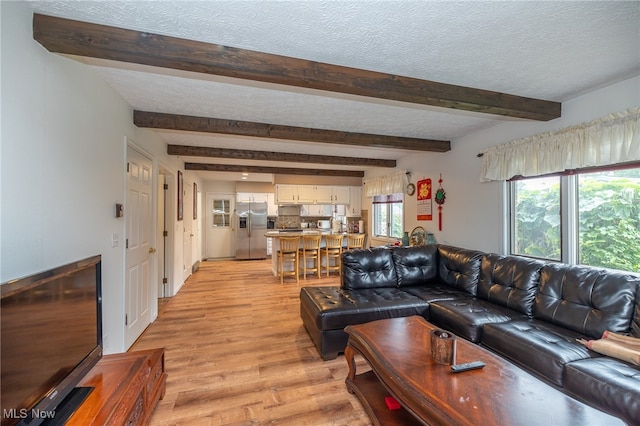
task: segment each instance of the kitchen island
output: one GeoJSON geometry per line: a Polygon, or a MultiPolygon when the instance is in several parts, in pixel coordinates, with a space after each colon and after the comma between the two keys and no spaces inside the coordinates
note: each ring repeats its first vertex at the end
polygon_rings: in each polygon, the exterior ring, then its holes
{"type": "MultiPolygon", "coordinates": [[[[272,272],[274,276],[277,276],[278,265],[277,253],[280,247],[279,240],[280,237],[294,236],[313,235],[320,235],[324,236],[329,235],[335,235],[336,233],[330,230],[308,229],[303,230],[271,230],[266,232],[265,235],[268,238],[272,238],[272,272]]],[[[346,232],[340,233],[344,236],[343,247],[347,246],[346,232]]],[[[321,238],[321,248],[325,247],[326,243],[325,239],[321,238]]],[[[289,265],[289,269],[284,269],[290,271],[291,271],[293,266],[289,265]]]]}

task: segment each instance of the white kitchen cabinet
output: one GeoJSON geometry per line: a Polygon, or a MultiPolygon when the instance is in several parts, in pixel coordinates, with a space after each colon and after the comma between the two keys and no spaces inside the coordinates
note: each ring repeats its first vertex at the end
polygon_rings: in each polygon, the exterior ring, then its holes
{"type": "Polygon", "coordinates": [[[280,205],[293,204],[297,204],[310,205],[314,204],[321,205],[349,205],[351,197],[350,187],[346,186],[312,185],[296,185],[280,184],[276,186],[276,204],[280,205]]]}
{"type": "Polygon", "coordinates": [[[362,213],[362,187],[350,187],[351,196],[349,205],[347,211],[347,217],[361,217],[362,213]]]}
{"type": "Polygon", "coordinates": [[[267,215],[270,216],[277,216],[278,214],[278,206],[275,200],[275,194],[273,193],[267,193],[267,215]]]}
{"type": "Polygon", "coordinates": [[[350,191],[350,187],[344,186],[331,186],[332,192],[332,200],[331,204],[347,205],[350,204],[350,200],[351,196],[350,191]]]}
{"type": "Polygon", "coordinates": [[[300,217],[331,217],[333,212],[333,205],[317,204],[306,204],[301,206],[300,217]]]}
{"type": "Polygon", "coordinates": [[[315,204],[333,204],[333,186],[314,186],[315,196],[315,204]]]}
{"type": "Polygon", "coordinates": [[[269,193],[236,193],[236,202],[268,202],[269,193]]]}
{"type": "Polygon", "coordinates": [[[316,192],[316,186],[306,185],[299,185],[297,188],[297,203],[304,204],[315,204],[317,199],[316,192]]]}
{"type": "Polygon", "coordinates": [[[276,204],[280,205],[293,204],[299,203],[298,198],[298,185],[284,185],[280,184],[276,186],[276,204]]]}

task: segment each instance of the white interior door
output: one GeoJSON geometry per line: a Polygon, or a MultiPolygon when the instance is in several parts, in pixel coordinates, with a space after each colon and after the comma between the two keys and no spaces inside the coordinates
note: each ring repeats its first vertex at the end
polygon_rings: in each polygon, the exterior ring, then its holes
{"type": "Polygon", "coordinates": [[[229,258],[235,256],[234,223],[235,195],[230,193],[206,193],[206,221],[205,225],[206,229],[205,235],[206,253],[206,258],[229,258]]]}
{"type": "Polygon", "coordinates": [[[183,188],[183,249],[183,278],[186,279],[191,275],[193,262],[192,251],[193,243],[192,241],[194,236],[193,229],[193,200],[192,183],[185,181],[183,188]]]}
{"type": "Polygon", "coordinates": [[[126,228],[125,326],[125,347],[129,348],[151,322],[151,305],[154,301],[151,289],[152,283],[152,255],[153,249],[151,243],[153,223],[152,194],[152,161],[128,146],[127,151],[127,185],[126,192],[127,196],[125,208],[126,228]]]}

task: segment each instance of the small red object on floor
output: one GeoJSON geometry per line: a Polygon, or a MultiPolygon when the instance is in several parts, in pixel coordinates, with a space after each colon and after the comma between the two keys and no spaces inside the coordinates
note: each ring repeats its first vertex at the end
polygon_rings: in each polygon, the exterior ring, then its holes
{"type": "Polygon", "coordinates": [[[397,410],[401,408],[401,406],[399,402],[393,397],[392,396],[389,396],[385,397],[385,402],[389,410],[397,410]]]}

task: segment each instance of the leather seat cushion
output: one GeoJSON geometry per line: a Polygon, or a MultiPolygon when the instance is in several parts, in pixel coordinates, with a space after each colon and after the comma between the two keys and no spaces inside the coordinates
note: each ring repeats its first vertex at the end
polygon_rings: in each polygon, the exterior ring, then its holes
{"type": "Polygon", "coordinates": [[[533,319],[496,324],[488,324],[484,325],[481,344],[504,356],[513,362],[520,365],[559,386],[563,386],[563,376],[564,366],[569,362],[601,356],[576,341],[576,339],[587,337],[578,333],[541,321],[533,319]]]}
{"type": "Polygon", "coordinates": [[[431,283],[431,284],[424,286],[403,287],[402,290],[423,300],[429,303],[436,301],[442,300],[465,299],[473,298],[473,296],[467,292],[461,291],[446,285],[441,284],[431,283]]]}
{"type": "Polygon", "coordinates": [[[350,291],[335,287],[302,287],[300,294],[301,307],[309,312],[315,319],[315,324],[319,330],[329,330],[342,329],[348,325],[359,324],[375,320],[426,314],[429,304],[417,297],[396,288],[386,288],[360,289],[356,291],[350,291]]]}
{"type": "Polygon", "coordinates": [[[438,301],[430,303],[429,312],[429,321],[445,328],[457,335],[478,344],[481,339],[484,324],[507,322],[515,319],[526,320],[527,316],[517,311],[479,299],[460,299],[458,300],[452,300],[438,301]]]}
{"type": "Polygon", "coordinates": [[[614,413],[630,424],[638,424],[640,420],[640,367],[635,367],[622,361],[607,357],[600,357],[568,363],[566,367],[564,385],[569,392],[606,412],[614,413]]]}

